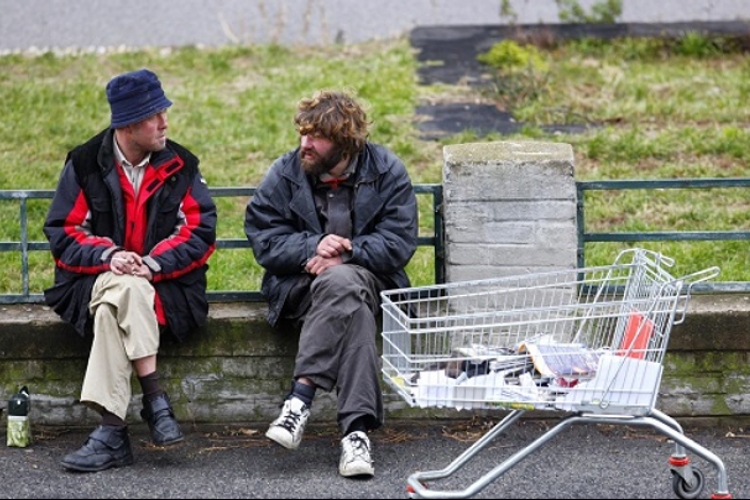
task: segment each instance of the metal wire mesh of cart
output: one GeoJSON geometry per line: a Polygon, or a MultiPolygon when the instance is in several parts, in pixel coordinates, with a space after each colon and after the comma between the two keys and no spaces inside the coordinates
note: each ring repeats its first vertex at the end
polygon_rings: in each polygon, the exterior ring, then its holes
{"type": "Polygon", "coordinates": [[[692,285],[716,277],[720,270],[715,266],[677,279],[668,272],[674,260],[644,249],[631,249],[621,252],[612,265],[538,273],[382,292],[383,322],[383,379],[412,406],[466,409],[497,408],[578,411],[624,415],[646,415],[654,408],[662,375],[662,365],[672,326],[683,321],[692,285]]]}

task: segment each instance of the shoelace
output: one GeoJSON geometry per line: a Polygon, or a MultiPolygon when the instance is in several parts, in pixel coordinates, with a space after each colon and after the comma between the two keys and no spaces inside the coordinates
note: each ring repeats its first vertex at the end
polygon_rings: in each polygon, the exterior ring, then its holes
{"type": "Polygon", "coordinates": [[[365,456],[369,454],[369,448],[365,439],[356,434],[352,434],[347,438],[351,445],[351,450],[352,454],[349,460],[350,461],[354,460],[358,457],[365,456]]]}
{"type": "Polygon", "coordinates": [[[279,425],[284,428],[290,432],[294,432],[302,415],[301,413],[297,413],[290,411],[284,418],[284,420],[279,425]]]}

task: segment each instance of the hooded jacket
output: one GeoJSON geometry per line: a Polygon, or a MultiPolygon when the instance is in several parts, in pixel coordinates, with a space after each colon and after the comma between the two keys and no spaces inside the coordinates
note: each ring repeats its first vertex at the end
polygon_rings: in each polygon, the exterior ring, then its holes
{"type": "MultiPolygon", "coordinates": [[[[275,326],[291,290],[299,281],[311,279],[304,271],[305,263],[315,255],[317,246],[325,234],[316,210],[312,186],[301,165],[298,148],[278,158],[271,166],[246,207],[245,231],[257,261],[265,270],[262,282],[261,292],[268,302],[268,322],[275,326]]],[[[374,273],[393,288],[406,288],[411,283],[404,269],[416,250],[418,243],[418,213],[415,193],[403,162],[392,152],[380,145],[368,143],[358,157],[352,207],[353,216],[352,239],[353,250],[347,264],[359,265],[374,273]]]]}
{"type": "Polygon", "coordinates": [[[45,291],[45,302],[82,335],[92,333],[92,318],[88,311],[93,285],[98,275],[110,270],[110,257],[119,250],[132,250],[144,256],[144,263],[151,269],[156,294],[155,305],[158,321],[182,341],[193,328],[205,323],[208,312],[206,293],[207,260],[215,249],[217,210],[199,170],[199,160],[185,148],[168,139],[166,149],[152,153],[142,184],[137,205],[128,210],[113,150],[114,130],[107,129],[68,153],[44,226],[56,267],[54,285],[45,291]],[[145,228],[138,228],[140,249],[126,248],[126,231],[132,234],[135,216],[134,211],[141,214],[146,222],[145,228]]]}

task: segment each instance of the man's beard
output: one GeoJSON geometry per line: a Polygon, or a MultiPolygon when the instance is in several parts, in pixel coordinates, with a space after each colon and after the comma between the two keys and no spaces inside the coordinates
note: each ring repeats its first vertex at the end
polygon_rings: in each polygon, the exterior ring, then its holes
{"type": "Polygon", "coordinates": [[[319,156],[315,150],[309,151],[315,156],[312,159],[303,157],[306,151],[300,149],[300,159],[303,169],[309,174],[316,176],[327,173],[338,165],[343,158],[343,149],[336,147],[331,150],[326,156],[319,156]]]}

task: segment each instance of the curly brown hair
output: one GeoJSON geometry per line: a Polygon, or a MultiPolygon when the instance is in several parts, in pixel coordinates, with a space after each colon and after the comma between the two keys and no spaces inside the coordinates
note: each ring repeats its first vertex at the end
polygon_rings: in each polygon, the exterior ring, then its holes
{"type": "Polygon", "coordinates": [[[294,122],[300,135],[310,135],[319,134],[328,139],[340,148],[346,157],[351,157],[361,151],[364,147],[369,133],[367,115],[360,105],[350,96],[342,92],[326,90],[322,90],[315,93],[314,97],[301,99],[298,104],[298,110],[294,118],[294,122]]]}

